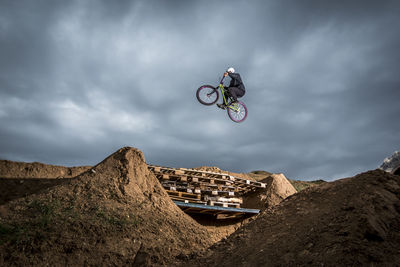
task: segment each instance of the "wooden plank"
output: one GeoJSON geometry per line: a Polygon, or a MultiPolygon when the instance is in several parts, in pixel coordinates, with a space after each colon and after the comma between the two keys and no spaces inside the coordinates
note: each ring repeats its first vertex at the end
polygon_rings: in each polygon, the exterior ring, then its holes
{"type": "Polygon", "coordinates": [[[185,192],[171,190],[171,188],[173,188],[174,187],[170,187],[170,190],[166,190],[168,194],[175,196],[188,198],[197,199],[201,199],[201,195],[197,194],[196,194],[185,192]]]}
{"type": "Polygon", "coordinates": [[[175,185],[175,189],[179,191],[183,190],[189,193],[192,189],[192,193],[196,189],[196,194],[216,194],[212,191],[218,191],[218,195],[224,195],[233,196],[237,194],[242,195],[256,188],[266,188],[266,184],[236,177],[223,173],[219,173],[203,171],[200,171],[192,169],[181,168],[177,169],[152,165],[148,165],[148,167],[156,176],[160,180],[175,182],[177,183],[174,185],[165,185],[165,189],[175,185]],[[179,184],[180,181],[183,184],[179,184]]]}
{"type": "Polygon", "coordinates": [[[219,202],[213,201],[208,201],[207,205],[213,206],[228,207],[240,208],[240,204],[236,203],[219,202]]]}
{"type": "Polygon", "coordinates": [[[186,198],[187,197],[172,196],[171,194],[170,198],[173,200],[184,201],[188,201],[190,203],[196,203],[206,205],[206,202],[196,199],[186,198]]]}
{"type": "Polygon", "coordinates": [[[214,185],[201,183],[200,185],[194,185],[189,182],[185,183],[182,183],[178,181],[165,180],[161,183],[164,188],[168,188],[172,186],[176,187],[178,191],[188,191],[186,190],[190,189],[193,191],[197,189],[197,194],[199,194],[203,191],[210,194],[213,192],[211,191],[217,191],[221,194],[225,194],[228,195],[230,191],[231,193],[232,191],[231,196],[236,187],[229,187],[221,185],[214,185]]]}

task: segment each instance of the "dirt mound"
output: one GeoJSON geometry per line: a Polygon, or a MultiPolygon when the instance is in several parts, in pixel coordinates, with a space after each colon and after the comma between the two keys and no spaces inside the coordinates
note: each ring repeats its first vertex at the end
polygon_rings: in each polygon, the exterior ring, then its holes
{"type": "Polygon", "coordinates": [[[44,164],[36,162],[31,163],[17,162],[5,160],[0,160],[0,178],[46,178],[50,179],[61,178],[70,178],[75,177],[87,170],[91,168],[90,166],[70,167],[59,166],[53,165],[44,164]]]}
{"type": "Polygon", "coordinates": [[[275,174],[264,171],[256,171],[249,173],[234,173],[227,171],[222,170],[216,167],[201,166],[201,167],[194,168],[199,170],[220,173],[224,173],[245,179],[266,183],[266,189],[258,189],[257,191],[249,193],[243,197],[243,208],[250,208],[263,210],[278,205],[281,201],[290,196],[298,192],[297,191],[286,177],[282,173],[278,174],[275,174]]]}
{"type": "Polygon", "coordinates": [[[191,261],[189,265],[202,266],[254,266],[319,265],[338,266],[351,265],[400,265],[400,181],[399,176],[389,174],[380,170],[376,170],[360,174],[352,178],[348,178],[306,189],[288,198],[272,210],[266,210],[253,221],[241,228],[226,240],[219,243],[210,250],[191,261]]]}
{"type": "Polygon", "coordinates": [[[256,208],[262,210],[278,205],[281,202],[288,197],[298,192],[297,191],[283,174],[271,174],[264,179],[259,182],[266,183],[266,189],[260,189],[245,196],[244,195],[243,208],[256,208]]]}
{"type": "Polygon", "coordinates": [[[0,206],[12,200],[40,192],[48,188],[58,185],[66,183],[68,179],[75,177],[91,168],[90,166],[72,167],[68,167],[44,164],[36,162],[33,163],[17,162],[5,160],[0,160],[0,182],[2,189],[0,192],[0,206]]]}
{"type": "Polygon", "coordinates": [[[0,265],[79,265],[117,265],[166,264],[181,254],[185,254],[208,247],[217,240],[206,229],[180,210],[170,199],[154,175],[149,172],[142,152],[132,148],[122,148],[97,165],[73,179],[66,179],[66,183],[49,188],[42,192],[9,202],[0,207],[0,265]]]}
{"type": "Polygon", "coordinates": [[[320,185],[326,183],[326,181],[321,179],[310,181],[294,180],[288,179],[289,181],[297,191],[298,192],[299,192],[309,187],[319,186],[320,185]]]}

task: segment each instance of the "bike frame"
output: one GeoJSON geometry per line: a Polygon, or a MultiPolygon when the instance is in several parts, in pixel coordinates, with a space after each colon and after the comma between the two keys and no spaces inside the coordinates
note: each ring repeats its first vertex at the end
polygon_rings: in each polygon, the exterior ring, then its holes
{"type": "MultiPolygon", "coordinates": [[[[224,93],[225,89],[224,91],[223,81],[225,77],[226,76],[223,76],[220,82],[219,86],[221,93],[222,94],[225,105],[227,106],[228,103],[224,93]]],[[[238,111],[239,111],[238,107],[236,106],[238,105],[234,106],[230,105],[227,107],[233,110],[238,111]]]]}

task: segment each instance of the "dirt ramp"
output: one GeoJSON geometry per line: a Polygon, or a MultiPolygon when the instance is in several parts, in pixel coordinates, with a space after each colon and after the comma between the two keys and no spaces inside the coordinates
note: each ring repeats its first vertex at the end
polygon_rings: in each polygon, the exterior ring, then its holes
{"type": "Polygon", "coordinates": [[[143,153],[136,149],[127,147],[119,150],[92,168],[64,184],[49,188],[43,192],[12,201],[0,207],[0,265],[26,265],[81,266],[85,265],[94,266],[159,265],[171,264],[177,256],[186,254],[206,248],[216,241],[216,237],[212,236],[206,229],[180,210],[169,198],[154,175],[148,171],[143,153]]]}
{"type": "Polygon", "coordinates": [[[283,200],[297,192],[292,185],[283,174],[270,174],[268,177],[260,181],[267,184],[265,189],[260,189],[255,192],[249,194],[244,197],[244,208],[256,208],[262,210],[275,206],[282,202],[283,200]]]}
{"type": "Polygon", "coordinates": [[[241,228],[226,240],[215,245],[212,250],[188,263],[197,266],[284,266],[301,265],[336,266],[371,265],[396,266],[400,265],[400,202],[400,180],[398,176],[389,174],[383,171],[376,170],[360,174],[352,178],[344,179],[304,190],[285,200],[271,211],[266,210],[253,221],[241,228]]]}
{"type": "Polygon", "coordinates": [[[74,195],[82,195],[86,196],[87,191],[99,198],[108,199],[112,198],[123,202],[134,201],[152,200],[152,197],[160,197],[167,198],[167,195],[154,175],[148,170],[144,155],[140,150],[128,147],[119,150],[95,166],[79,176],[72,183],[74,195]]]}

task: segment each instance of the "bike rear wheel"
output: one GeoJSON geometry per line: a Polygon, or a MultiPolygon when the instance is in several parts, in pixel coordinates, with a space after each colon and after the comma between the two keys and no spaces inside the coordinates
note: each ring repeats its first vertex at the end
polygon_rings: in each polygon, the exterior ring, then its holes
{"type": "Polygon", "coordinates": [[[238,102],[232,105],[227,108],[228,115],[231,120],[237,123],[243,122],[247,117],[248,112],[247,109],[247,108],[243,102],[238,102]]]}
{"type": "Polygon", "coordinates": [[[204,85],[197,89],[196,96],[199,102],[204,105],[211,105],[215,104],[218,101],[219,97],[218,89],[210,85],[204,85]]]}

